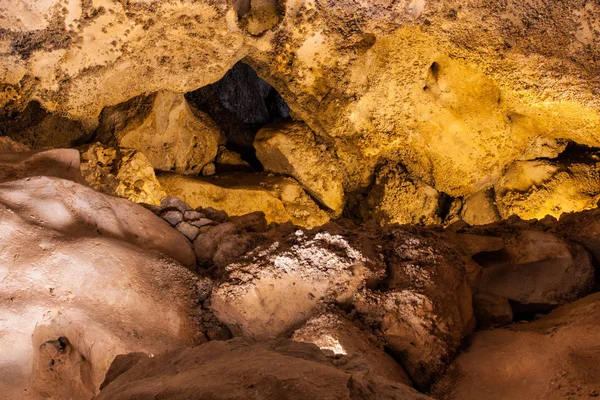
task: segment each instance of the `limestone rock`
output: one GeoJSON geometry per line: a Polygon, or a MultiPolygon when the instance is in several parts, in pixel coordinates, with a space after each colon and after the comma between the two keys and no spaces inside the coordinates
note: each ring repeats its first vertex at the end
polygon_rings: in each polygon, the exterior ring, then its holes
{"type": "Polygon", "coordinates": [[[183,174],[197,175],[204,167],[215,159],[219,145],[225,140],[217,125],[205,114],[190,107],[182,94],[162,91],[147,97],[134,99],[125,103],[105,109],[102,114],[99,127],[96,135],[104,143],[138,150],[146,156],[154,168],[165,171],[172,171],[183,174]]]}
{"type": "Polygon", "coordinates": [[[559,162],[545,161],[522,161],[513,164],[495,187],[497,203],[501,216],[506,218],[512,215],[517,215],[524,219],[541,219],[548,215],[557,217],[566,212],[580,211],[596,207],[596,203],[600,200],[600,163],[571,163],[563,164],[559,162]]]}
{"type": "Polygon", "coordinates": [[[410,385],[410,380],[401,366],[391,357],[371,342],[367,336],[351,323],[334,313],[325,313],[309,319],[306,324],[294,332],[291,340],[315,344],[323,351],[346,356],[350,358],[361,359],[363,364],[356,365],[358,369],[366,369],[377,375],[381,376],[393,381],[410,385]]]}
{"type": "Polygon", "coordinates": [[[480,287],[481,291],[507,298],[525,306],[530,305],[536,309],[565,304],[576,300],[588,294],[592,289],[594,278],[594,270],[589,253],[580,245],[563,240],[550,233],[540,231],[523,229],[505,235],[505,249],[496,252],[482,253],[474,259],[484,267],[480,287]]]}
{"type": "Polygon", "coordinates": [[[245,254],[224,268],[222,277],[215,287],[211,300],[212,308],[219,319],[227,325],[235,335],[241,335],[258,339],[276,338],[307,320],[316,312],[319,302],[326,297],[331,301],[348,301],[373,274],[369,267],[373,263],[366,259],[359,249],[355,248],[343,237],[326,231],[320,232],[306,232],[299,230],[280,240],[263,240],[262,244],[256,245],[245,254]]]}
{"type": "Polygon", "coordinates": [[[461,219],[471,225],[483,225],[495,222],[501,219],[496,206],[493,190],[486,190],[474,194],[465,199],[460,214],[461,219]]]}
{"type": "Polygon", "coordinates": [[[74,120],[58,114],[54,114],[45,110],[37,101],[31,101],[22,112],[11,113],[5,117],[0,114],[0,135],[5,135],[34,149],[61,148],[68,148],[83,144],[90,140],[93,131],[98,125],[97,118],[93,117],[82,120],[74,120]]]}
{"type": "Polygon", "coordinates": [[[266,126],[257,133],[254,143],[257,156],[265,170],[288,175],[293,177],[318,201],[339,216],[343,210],[345,201],[344,196],[344,176],[338,161],[326,146],[318,144],[315,139],[314,134],[304,123],[297,122],[279,123],[266,126]]]}
{"type": "MultiPolygon", "coordinates": [[[[21,179],[26,177],[45,176],[57,177],[82,183],[83,181],[80,171],[79,151],[72,149],[52,149],[48,150],[11,152],[0,152],[0,182],[4,182],[21,179]]],[[[14,144],[10,144],[10,147],[15,148],[14,144]]]]}
{"type": "Polygon", "coordinates": [[[176,196],[182,199],[193,207],[210,207],[226,211],[230,216],[242,215],[261,210],[265,215],[268,222],[284,222],[291,221],[295,224],[310,228],[324,224],[329,219],[326,213],[319,208],[293,179],[284,177],[260,174],[233,174],[211,178],[194,178],[171,174],[160,174],[158,179],[162,187],[168,194],[176,196]]]}
{"type": "Polygon", "coordinates": [[[386,165],[378,171],[374,188],[370,192],[367,199],[373,218],[382,224],[391,224],[395,223],[404,224],[438,224],[442,222],[438,214],[439,210],[439,194],[437,190],[417,179],[411,178],[401,166],[386,165]]]}
{"type": "Polygon", "coordinates": [[[199,228],[187,222],[180,222],[176,227],[176,229],[187,237],[190,241],[194,241],[194,239],[198,236],[199,232],[199,228]]]}
{"type": "Polygon", "coordinates": [[[183,216],[180,211],[174,210],[170,210],[163,212],[160,216],[167,222],[172,226],[174,227],[176,226],[183,221],[183,216]]]}
{"type": "Polygon", "coordinates": [[[284,340],[265,343],[255,343],[245,338],[236,338],[225,342],[215,341],[190,349],[177,349],[151,358],[134,355],[123,356],[115,362],[98,400],[108,399],[117,400],[138,397],[142,399],[159,397],[176,398],[200,398],[224,400],[257,398],[270,400],[283,399],[297,400],[308,399],[336,400],[340,399],[407,400],[425,400],[429,398],[404,385],[378,377],[346,370],[344,361],[334,363],[321,354],[315,345],[284,340]]]}
{"type": "Polygon", "coordinates": [[[587,399],[597,397],[600,392],[600,322],[600,294],[595,294],[555,310],[549,315],[535,322],[515,324],[506,329],[498,329],[476,333],[467,350],[456,358],[448,373],[436,386],[432,392],[433,397],[446,400],[507,399],[523,400],[535,398],[556,399],[587,399]]]}
{"type": "Polygon", "coordinates": [[[435,378],[441,374],[457,350],[462,338],[474,328],[474,321],[472,305],[472,293],[467,280],[464,262],[459,254],[431,238],[396,229],[381,234],[382,248],[388,270],[388,276],[379,286],[382,290],[361,290],[355,297],[353,304],[363,320],[371,325],[374,331],[380,331],[388,348],[401,363],[413,381],[421,388],[425,388],[432,383],[435,378]]]}
{"type": "Polygon", "coordinates": [[[157,179],[153,168],[146,156],[140,152],[133,149],[106,147],[98,142],[88,147],[81,148],[81,174],[89,186],[104,193],[122,197],[134,202],[158,205],[161,199],[166,196],[157,179]]]}
{"type": "Polygon", "coordinates": [[[2,397],[11,400],[53,398],[90,399],[97,391],[113,358],[119,354],[136,351],[153,354],[165,351],[172,346],[191,345],[201,340],[201,330],[193,316],[199,313],[196,297],[195,276],[175,259],[190,263],[190,250],[187,240],[148,210],[127,201],[102,194],[71,181],[47,177],[33,177],[0,184],[0,314],[0,390],[2,397]]]}

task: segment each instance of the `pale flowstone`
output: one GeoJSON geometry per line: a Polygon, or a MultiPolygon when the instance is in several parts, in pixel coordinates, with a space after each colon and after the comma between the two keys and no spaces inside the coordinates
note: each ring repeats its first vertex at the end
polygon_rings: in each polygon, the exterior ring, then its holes
{"type": "Polygon", "coordinates": [[[149,211],[125,200],[105,195],[71,181],[46,177],[33,177],[0,184],[0,333],[0,390],[3,398],[12,400],[54,398],[89,399],[96,393],[113,358],[119,354],[135,351],[153,354],[165,351],[172,346],[192,345],[201,339],[201,330],[193,316],[199,312],[194,286],[195,276],[175,259],[193,265],[193,256],[188,240],[149,211]]]}
{"type": "Polygon", "coordinates": [[[254,142],[257,156],[265,170],[292,176],[319,202],[333,211],[335,215],[341,215],[344,205],[344,175],[337,159],[325,146],[316,142],[313,132],[304,123],[298,122],[291,123],[279,123],[266,126],[259,131],[254,142]]]}
{"type": "Polygon", "coordinates": [[[158,205],[161,199],[166,196],[155,176],[155,172],[147,158],[140,152],[133,149],[123,148],[111,148],[97,143],[88,147],[81,149],[81,173],[88,185],[95,189],[105,193],[123,197],[134,202],[158,205]]]}
{"type": "Polygon", "coordinates": [[[193,175],[197,174],[210,164],[216,156],[219,145],[224,142],[224,136],[214,121],[207,115],[191,107],[182,94],[162,91],[150,96],[136,99],[123,104],[105,109],[101,115],[100,126],[95,135],[103,142],[137,150],[144,154],[155,169],[193,175]]]}
{"type": "Polygon", "coordinates": [[[302,189],[295,180],[286,177],[261,174],[233,174],[211,178],[195,178],[172,174],[159,174],[158,179],[163,189],[170,195],[177,196],[193,207],[211,207],[225,211],[230,215],[242,215],[257,211],[263,211],[268,222],[285,222],[290,221],[297,225],[305,226],[309,228],[322,225],[330,219],[302,189]]]}

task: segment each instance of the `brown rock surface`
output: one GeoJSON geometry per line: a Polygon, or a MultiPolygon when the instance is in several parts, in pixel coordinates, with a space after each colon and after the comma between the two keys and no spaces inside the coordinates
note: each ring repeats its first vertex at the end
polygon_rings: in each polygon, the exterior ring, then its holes
{"type": "Polygon", "coordinates": [[[449,372],[436,386],[432,393],[433,397],[441,399],[471,400],[488,399],[493,400],[507,399],[522,400],[543,398],[548,399],[588,399],[597,397],[600,393],[600,294],[594,294],[571,304],[561,307],[538,321],[511,325],[506,329],[498,329],[476,333],[466,351],[455,359],[449,372]]]}
{"type": "MultiPolygon", "coordinates": [[[[0,152],[0,182],[4,182],[17,180],[28,177],[43,176],[51,176],[71,180],[75,182],[83,183],[80,168],[79,152],[74,149],[52,149],[38,151],[0,152]]],[[[21,150],[25,149],[16,147],[21,150]]],[[[9,145],[14,148],[14,145],[9,145]]]]}
{"type": "Polygon", "coordinates": [[[348,400],[352,399],[395,400],[425,400],[429,398],[406,386],[378,377],[344,370],[343,360],[337,368],[314,345],[283,340],[266,343],[254,343],[246,339],[238,338],[225,342],[211,342],[192,349],[179,349],[150,358],[140,359],[136,354],[127,365],[127,360],[120,360],[115,369],[125,370],[119,375],[111,374],[110,379],[96,400],[109,399],[113,400],[137,398],[148,399],[157,397],[232,400],[253,398],[269,400],[288,399],[293,400],[297,399],[348,400]]]}

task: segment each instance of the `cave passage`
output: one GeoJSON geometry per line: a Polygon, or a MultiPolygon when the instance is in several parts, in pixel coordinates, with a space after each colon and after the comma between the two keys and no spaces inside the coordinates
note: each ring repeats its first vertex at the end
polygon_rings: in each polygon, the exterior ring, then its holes
{"type": "Polygon", "coordinates": [[[262,165],[256,157],[253,142],[257,132],[264,126],[272,122],[290,118],[290,108],[278,92],[270,85],[258,76],[255,70],[249,65],[239,61],[221,80],[186,94],[187,101],[210,116],[222,128],[227,140],[226,145],[228,149],[239,153],[242,157],[254,170],[263,171],[262,165]]]}

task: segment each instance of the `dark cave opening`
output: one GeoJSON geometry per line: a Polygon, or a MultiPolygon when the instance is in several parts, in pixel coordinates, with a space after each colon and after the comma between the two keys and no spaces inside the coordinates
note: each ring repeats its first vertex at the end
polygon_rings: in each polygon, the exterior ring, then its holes
{"type": "Polygon", "coordinates": [[[290,118],[290,108],[278,92],[270,85],[258,76],[255,70],[249,65],[239,61],[234,67],[225,74],[221,80],[186,94],[185,96],[188,102],[210,116],[222,129],[227,139],[226,148],[240,154],[244,160],[256,171],[263,171],[262,166],[256,156],[253,144],[256,133],[264,126],[270,123],[290,118]]]}

